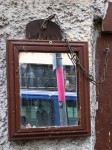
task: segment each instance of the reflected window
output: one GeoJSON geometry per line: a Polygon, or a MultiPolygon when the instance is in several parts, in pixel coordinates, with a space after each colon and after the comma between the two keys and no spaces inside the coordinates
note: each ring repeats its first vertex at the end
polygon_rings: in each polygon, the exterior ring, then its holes
{"type": "Polygon", "coordinates": [[[65,126],[72,125],[77,126],[79,125],[78,114],[77,89],[76,91],[77,87],[76,83],[77,81],[76,67],[72,65],[70,58],[66,54],[62,54],[46,53],[47,54],[41,53],[28,53],[25,55],[26,53],[20,53],[19,57],[20,79],[20,84],[21,106],[21,116],[25,118],[26,122],[26,125],[24,126],[22,122],[21,123],[21,127],[26,127],[31,127],[36,128],[34,127],[55,126],[65,126]],[[33,56],[37,56],[32,59],[33,56]],[[27,61],[28,58],[28,63],[27,61]]]}
{"type": "Polygon", "coordinates": [[[41,96],[43,97],[38,97],[38,94],[36,97],[30,96],[29,95],[27,90],[27,98],[25,93],[21,93],[21,115],[22,113],[21,127],[25,128],[29,123],[31,127],[37,127],[46,126],[50,126],[54,125],[53,116],[54,116],[53,107],[52,109],[53,102],[51,100],[45,99],[45,97],[41,96]]]}

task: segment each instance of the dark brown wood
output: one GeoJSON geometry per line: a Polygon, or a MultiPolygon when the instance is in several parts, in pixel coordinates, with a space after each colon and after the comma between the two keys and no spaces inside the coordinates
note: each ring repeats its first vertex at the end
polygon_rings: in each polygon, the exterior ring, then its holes
{"type": "Polygon", "coordinates": [[[108,2],[108,8],[105,16],[102,23],[102,31],[108,32],[112,32],[112,2],[108,2]]]}
{"type": "MultiPolygon", "coordinates": [[[[20,87],[19,82],[19,70],[18,72],[19,64],[19,52],[63,52],[61,53],[69,52],[67,48],[66,43],[61,41],[52,41],[52,44],[49,43],[49,41],[23,40],[8,40],[7,43],[7,69],[8,89],[8,107],[9,105],[8,113],[8,117],[9,139],[29,139],[56,138],[75,137],[82,136],[86,136],[90,135],[90,113],[89,92],[89,81],[84,75],[80,69],[79,72],[79,80],[78,82],[79,92],[78,92],[81,116],[80,121],[80,125],[76,127],[75,126],[65,127],[51,127],[39,128],[21,129],[20,126],[20,102],[19,91],[20,87]]],[[[70,42],[74,50],[78,55],[81,62],[81,63],[86,70],[88,70],[88,47],[87,42],[70,42]]]]}
{"type": "Polygon", "coordinates": [[[102,33],[97,40],[96,53],[96,80],[100,82],[101,82],[99,86],[97,86],[97,93],[98,109],[96,115],[96,141],[95,150],[107,150],[112,149],[112,34],[104,33],[102,33]],[[105,62],[106,57],[106,53],[104,50],[107,48],[111,49],[110,50],[108,55],[107,68],[106,73],[104,76],[105,62]]]}
{"type": "Polygon", "coordinates": [[[42,31],[41,27],[44,21],[44,19],[38,19],[40,20],[35,20],[30,22],[30,23],[27,24],[26,29],[26,38],[28,39],[32,39],[47,40],[62,40],[62,36],[60,31],[60,27],[55,23],[49,20],[47,24],[47,28],[43,30],[42,31]]]}
{"type": "Polygon", "coordinates": [[[7,74],[8,80],[7,85],[8,83],[8,89],[7,87],[8,91],[8,115],[9,113],[8,121],[8,125],[9,129],[8,127],[9,134],[9,138],[13,136],[15,133],[16,128],[15,127],[15,112],[16,114],[15,109],[15,103],[14,96],[15,98],[14,87],[15,89],[14,84],[15,86],[14,81],[14,70],[13,66],[14,66],[13,49],[12,51],[13,47],[13,44],[11,42],[7,41],[7,50],[8,48],[7,55],[7,74]],[[13,130],[10,129],[13,128],[13,130]],[[10,102],[11,101],[13,102],[10,102]]]}
{"type": "Polygon", "coordinates": [[[15,118],[16,116],[15,120],[16,119],[15,123],[16,125],[16,131],[17,133],[20,129],[20,121],[21,123],[20,118],[21,114],[20,113],[20,97],[19,92],[20,94],[20,88],[17,87],[20,87],[19,78],[19,56],[18,58],[19,54],[19,50],[15,47],[14,48],[14,55],[13,53],[14,57],[14,63],[15,61],[14,66],[15,69],[14,70],[15,84],[15,99],[16,99],[15,103],[15,107],[17,111],[16,112],[15,118]]]}

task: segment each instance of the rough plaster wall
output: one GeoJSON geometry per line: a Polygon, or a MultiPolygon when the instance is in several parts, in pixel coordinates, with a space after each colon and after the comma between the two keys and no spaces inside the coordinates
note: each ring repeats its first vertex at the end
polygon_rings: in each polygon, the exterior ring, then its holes
{"type": "Polygon", "coordinates": [[[25,27],[28,22],[35,19],[45,18],[55,12],[59,17],[61,24],[68,34],[75,40],[88,41],[89,45],[89,53],[90,71],[94,76],[94,60],[95,36],[96,36],[93,24],[93,18],[103,17],[107,4],[105,0],[78,0],[77,2],[74,0],[20,0],[22,1],[14,0],[0,0],[0,150],[57,150],[93,150],[95,142],[95,114],[96,110],[95,91],[95,86],[90,85],[91,101],[91,122],[92,130],[91,137],[81,138],[77,139],[45,140],[22,141],[16,142],[12,142],[8,141],[7,118],[7,92],[6,87],[7,89],[6,74],[6,38],[14,39],[13,38],[19,39],[23,39],[25,35],[25,27]]]}

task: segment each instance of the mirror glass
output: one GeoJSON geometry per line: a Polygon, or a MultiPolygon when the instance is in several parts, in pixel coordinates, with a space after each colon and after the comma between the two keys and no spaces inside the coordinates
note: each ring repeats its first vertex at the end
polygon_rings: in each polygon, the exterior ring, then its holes
{"type": "Polygon", "coordinates": [[[20,52],[19,55],[19,70],[20,92],[20,110],[21,128],[35,128],[51,126],[77,126],[80,124],[79,119],[79,104],[77,90],[77,72],[76,68],[72,63],[70,59],[67,54],[68,53],[43,53],[33,52],[35,53],[29,52],[20,52]]]}

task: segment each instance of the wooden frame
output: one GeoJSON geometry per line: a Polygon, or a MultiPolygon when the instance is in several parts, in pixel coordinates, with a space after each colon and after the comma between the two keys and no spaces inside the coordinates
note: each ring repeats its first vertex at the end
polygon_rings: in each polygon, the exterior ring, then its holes
{"type": "MultiPolygon", "coordinates": [[[[90,135],[90,113],[89,92],[89,82],[88,80],[81,70],[79,68],[78,79],[79,94],[78,97],[79,97],[81,114],[80,113],[81,119],[81,124],[78,126],[57,127],[34,128],[26,129],[21,129],[20,126],[20,109],[19,82],[19,68],[18,70],[19,64],[19,52],[69,52],[65,42],[59,41],[52,41],[52,44],[49,43],[49,41],[45,41],[27,40],[8,40],[7,43],[7,72],[8,92],[8,123],[9,139],[13,140],[22,139],[33,139],[54,138],[64,138],[69,137],[86,136],[90,135]]],[[[88,71],[88,47],[87,42],[70,42],[70,43],[74,50],[77,54],[83,67],[88,71]]]]}

